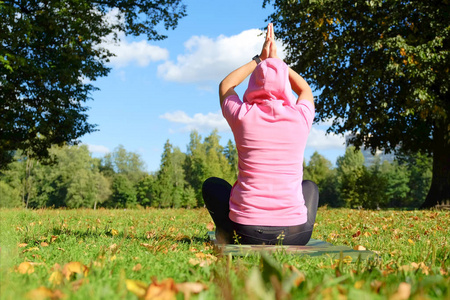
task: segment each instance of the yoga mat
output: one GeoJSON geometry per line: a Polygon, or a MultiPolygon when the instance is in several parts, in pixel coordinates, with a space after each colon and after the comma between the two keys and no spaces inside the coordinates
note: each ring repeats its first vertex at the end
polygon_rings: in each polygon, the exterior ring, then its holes
{"type": "Polygon", "coordinates": [[[342,252],[342,258],[350,260],[351,257],[351,262],[355,262],[360,257],[361,259],[378,258],[377,254],[368,250],[355,250],[347,246],[337,246],[321,240],[313,239],[310,240],[307,245],[303,246],[281,245],[249,245],[227,244],[217,244],[215,237],[215,232],[211,231],[208,234],[211,240],[218,248],[219,252],[225,255],[230,254],[234,256],[245,256],[260,252],[267,252],[271,253],[276,252],[284,253],[292,255],[306,255],[314,257],[324,255],[335,259],[339,259],[342,252]]]}

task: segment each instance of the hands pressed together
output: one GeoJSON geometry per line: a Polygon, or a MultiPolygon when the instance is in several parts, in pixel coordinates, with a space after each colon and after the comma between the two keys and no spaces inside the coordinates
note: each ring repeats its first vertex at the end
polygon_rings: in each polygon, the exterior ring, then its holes
{"type": "MultiPolygon", "coordinates": [[[[231,95],[237,95],[234,88],[243,82],[256,68],[255,60],[251,60],[251,61],[228,74],[221,82],[219,86],[219,94],[221,107],[224,100],[231,95]]],[[[298,96],[297,102],[303,99],[314,103],[314,100],[311,89],[305,80],[300,75],[290,68],[289,69],[289,80],[292,88],[298,96]]],[[[274,32],[272,23],[268,23],[267,32],[265,41],[259,57],[262,61],[268,58],[275,58],[280,59],[277,54],[277,48],[275,42],[274,32]]]]}
{"type": "Polygon", "coordinates": [[[277,48],[275,42],[275,38],[274,34],[273,23],[269,23],[267,28],[267,32],[265,41],[260,55],[260,60],[264,60],[268,58],[279,58],[277,54],[277,48]]]}

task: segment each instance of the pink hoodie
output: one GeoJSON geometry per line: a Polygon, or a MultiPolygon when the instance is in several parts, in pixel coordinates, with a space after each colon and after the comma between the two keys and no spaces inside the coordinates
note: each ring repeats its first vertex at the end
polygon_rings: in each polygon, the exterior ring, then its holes
{"type": "Polygon", "coordinates": [[[272,58],[268,58],[257,66],[251,75],[247,89],[244,95],[244,102],[251,103],[261,103],[265,100],[284,100],[286,105],[291,104],[295,104],[297,100],[293,94],[289,80],[289,72],[288,67],[284,62],[279,59],[272,58]]]}
{"type": "Polygon", "coordinates": [[[301,185],[303,172],[302,167],[304,150],[314,116],[314,106],[308,101],[302,100],[297,103],[289,82],[287,65],[279,59],[270,58],[265,60],[256,67],[250,78],[248,87],[244,95],[244,103],[235,95],[229,96],[223,103],[222,112],[233,132],[239,156],[239,172],[237,180],[233,187],[230,199],[230,219],[237,223],[245,225],[276,226],[292,226],[305,223],[307,219],[301,185]]]}

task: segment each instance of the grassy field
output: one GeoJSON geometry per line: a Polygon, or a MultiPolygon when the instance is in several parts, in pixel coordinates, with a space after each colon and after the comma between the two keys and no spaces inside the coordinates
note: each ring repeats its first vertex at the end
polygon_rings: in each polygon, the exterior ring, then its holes
{"type": "Polygon", "coordinates": [[[166,299],[358,299],[450,299],[450,211],[375,211],[320,208],[313,237],[339,245],[362,246],[377,253],[381,259],[366,261],[350,261],[345,258],[336,260],[326,256],[318,257],[298,256],[279,253],[241,257],[232,257],[218,253],[208,239],[207,233],[211,228],[211,220],[206,210],[46,210],[0,210],[1,226],[0,240],[1,250],[0,299],[143,299],[158,295],[166,299]]]}

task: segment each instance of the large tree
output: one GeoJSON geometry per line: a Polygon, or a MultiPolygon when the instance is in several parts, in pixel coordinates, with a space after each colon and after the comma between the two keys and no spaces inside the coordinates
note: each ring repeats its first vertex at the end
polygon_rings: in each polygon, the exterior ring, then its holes
{"type": "Polygon", "coordinates": [[[81,136],[95,130],[95,126],[88,123],[85,102],[90,99],[92,92],[96,89],[90,82],[108,73],[109,69],[105,64],[113,54],[102,46],[102,42],[108,35],[117,38],[117,32],[134,35],[145,34],[149,40],[159,40],[166,37],[155,30],[161,30],[161,23],[166,29],[174,29],[179,19],[185,15],[185,7],[180,0],[49,0],[45,1],[3,0],[0,4],[0,169],[11,159],[13,150],[22,149],[38,157],[47,157],[50,146],[54,144],[73,143],[81,136]],[[105,15],[114,9],[119,20],[110,23],[105,15]]]}
{"type": "Polygon", "coordinates": [[[173,148],[168,139],[164,146],[164,150],[161,159],[161,163],[159,171],[157,172],[157,176],[155,184],[156,194],[156,200],[160,207],[180,207],[182,204],[182,199],[185,183],[183,165],[185,158],[185,154],[177,147],[173,148]]]}
{"type": "Polygon", "coordinates": [[[450,200],[450,54],[450,4],[448,0],[413,1],[391,0],[315,0],[284,1],[280,0],[265,0],[264,5],[272,3],[276,11],[268,18],[275,23],[276,34],[283,40],[287,54],[286,60],[296,71],[305,76],[318,92],[317,103],[317,120],[334,119],[329,131],[342,134],[350,131],[355,134],[352,143],[358,147],[365,146],[370,148],[409,153],[423,152],[433,157],[433,170],[432,183],[423,207],[430,207],[440,202],[450,200]]]}
{"type": "Polygon", "coordinates": [[[28,208],[59,207],[77,208],[82,207],[95,207],[106,200],[111,195],[110,182],[99,172],[97,159],[91,157],[87,146],[77,146],[52,147],[49,152],[54,164],[50,165],[45,165],[17,151],[14,162],[10,164],[0,177],[0,183],[1,198],[0,206],[20,206],[28,208]]]}
{"type": "Polygon", "coordinates": [[[102,160],[100,168],[103,173],[107,176],[114,177],[115,174],[121,174],[126,176],[133,185],[137,185],[140,180],[146,176],[145,163],[139,154],[135,152],[130,152],[125,149],[123,145],[120,145],[115,148],[113,152],[107,153],[102,160]]]}
{"type": "Polygon", "coordinates": [[[202,142],[202,138],[196,130],[193,130],[190,134],[190,141],[187,147],[187,155],[183,166],[185,174],[185,179],[188,184],[194,189],[197,200],[198,198],[198,202],[201,206],[203,204],[202,191],[202,185],[205,179],[207,179],[207,168],[206,151],[205,146],[202,142]]]}
{"type": "Polygon", "coordinates": [[[318,185],[320,198],[319,201],[319,205],[329,205],[333,207],[343,206],[342,200],[339,198],[338,191],[338,180],[336,170],[332,168],[332,163],[323,156],[316,151],[315,151],[310,158],[307,165],[304,162],[303,173],[303,180],[311,180],[318,185]]]}

